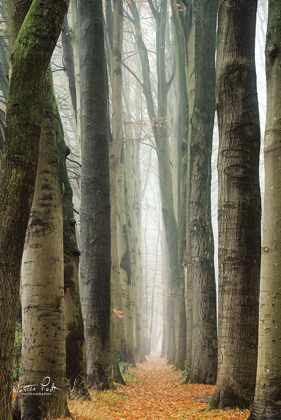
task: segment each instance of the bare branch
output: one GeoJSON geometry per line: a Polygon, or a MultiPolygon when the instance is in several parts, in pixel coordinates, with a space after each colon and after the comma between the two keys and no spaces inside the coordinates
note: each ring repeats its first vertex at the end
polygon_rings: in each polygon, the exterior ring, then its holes
{"type": "Polygon", "coordinates": [[[122,63],[125,68],[132,74],[142,87],[142,88],[146,88],[145,87],[143,83],[133,71],[123,62],[124,63],[122,63]]]}

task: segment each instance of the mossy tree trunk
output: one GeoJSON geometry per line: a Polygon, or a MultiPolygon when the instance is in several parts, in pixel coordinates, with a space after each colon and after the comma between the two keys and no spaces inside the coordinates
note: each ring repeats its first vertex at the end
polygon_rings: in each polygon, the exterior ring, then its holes
{"type": "Polygon", "coordinates": [[[281,390],[280,386],[281,380],[280,350],[281,306],[281,287],[280,280],[281,268],[280,263],[281,259],[280,251],[281,225],[280,221],[281,193],[280,155],[281,109],[281,28],[280,1],[269,0],[268,6],[269,10],[266,51],[267,99],[267,112],[265,136],[265,148],[264,152],[265,172],[264,219],[263,230],[263,240],[261,264],[260,316],[259,331],[258,366],[254,401],[250,416],[250,420],[281,419],[281,390]]]}
{"type": "Polygon", "coordinates": [[[110,214],[109,156],[108,149],[108,112],[106,63],[104,45],[104,36],[102,0],[81,0],[79,3],[80,49],[81,99],[82,155],[83,164],[82,168],[81,245],[82,250],[81,261],[82,308],[85,327],[88,383],[90,387],[101,389],[109,388],[113,385],[110,340],[110,313],[111,303],[110,276],[111,262],[110,251],[111,247],[110,214]]]}
{"type": "Polygon", "coordinates": [[[1,233],[0,246],[1,259],[0,264],[0,320],[0,334],[1,344],[0,367],[0,413],[7,420],[11,419],[11,397],[12,378],[11,374],[12,368],[14,337],[17,304],[19,295],[19,286],[21,259],[23,251],[26,230],[30,213],[35,183],[39,145],[40,131],[44,102],[42,93],[48,65],[62,26],[68,5],[68,0],[34,0],[18,35],[11,55],[9,91],[6,118],[6,144],[0,172],[0,229],[1,233]]]}
{"type": "Polygon", "coordinates": [[[215,393],[208,408],[223,408],[231,407],[248,408],[253,400],[256,375],[258,330],[258,307],[261,245],[260,241],[261,207],[260,203],[259,170],[260,132],[256,81],[255,58],[255,31],[257,0],[242,0],[238,2],[229,2],[219,0],[217,75],[217,105],[219,132],[218,178],[219,186],[218,220],[219,238],[218,248],[219,262],[219,282],[218,375],[215,393]]]}

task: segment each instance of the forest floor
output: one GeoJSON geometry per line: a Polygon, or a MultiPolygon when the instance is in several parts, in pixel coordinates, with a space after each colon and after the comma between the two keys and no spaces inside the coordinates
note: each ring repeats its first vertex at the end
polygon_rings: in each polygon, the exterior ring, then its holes
{"type": "Polygon", "coordinates": [[[208,412],[204,411],[206,408],[215,388],[214,386],[182,384],[182,376],[183,372],[175,370],[172,366],[168,365],[166,360],[158,357],[148,356],[146,362],[138,364],[136,368],[129,368],[129,372],[124,375],[127,385],[124,386],[117,384],[116,390],[100,392],[91,391],[92,401],[83,401],[75,400],[69,401],[69,407],[74,420],[132,420],[193,419],[197,420],[218,419],[227,419],[246,420],[250,414],[248,410],[235,410],[223,411],[219,410],[208,412]]]}

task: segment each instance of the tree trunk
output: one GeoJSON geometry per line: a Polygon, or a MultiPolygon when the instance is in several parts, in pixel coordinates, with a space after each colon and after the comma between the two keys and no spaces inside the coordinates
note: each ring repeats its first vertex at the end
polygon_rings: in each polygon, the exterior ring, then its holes
{"type": "MultiPolygon", "coordinates": [[[[4,39],[8,37],[8,26],[7,5],[7,1],[2,1],[0,7],[1,18],[5,23],[4,33],[2,33],[0,48],[0,72],[1,76],[0,81],[0,88],[3,94],[1,101],[5,105],[7,100],[8,94],[8,85],[9,87],[8,74],[9,51],[8,40],[4,39]]],[[[14,39],[12,43],[15,41],[14,39]]],[[[28,6],[29,8],[29,3],[28,6]]]]}
{"type": "MultiPolygon", "coordinates": [[[[143,290],[142,268],[141,245],[141,197],[140,156],[140,144],[139,140],[140,134],[140,129],[138,124],[133,124],[134,117],[131,112],[130,105],[134,99],[132,96],[132,90],[129,83],[129,78],[126,78],[126,84],[124,88],[127,121],[124,122],[125,130],[125,153],[126,183],[125,192],[127,196],[128,210],[128,215],[130,219],[128,226],[128,231],[132,233],[130,244],[130,250],[132,266],[133,280],[133,292],[134,314],[135,346],[135,353],[136,361],[141,362],[144,360],[143,338],[143,314],[142,302],[143,290]]],[[[139,109],[136,109],[136,120],[139,121],[140,117],[139,109]]],[[[139,105],[139,91],[137,91],[135,100],[139,105]]]]}
{"type": "Polygon", "coordinates": [[[11,378],[16,310],[19,293],[20,268],[26,230],[30,213],[35,182],[41,124],[44,101],[42,93],[47,67],[60,32],[68,4],[68,0],[34,0],[18,36],[11,56],[9,94],[6,118],[6,138],[5,153],[1,164],[0,183],[0,232],[0,251],[1,255],[0,270],[0,328],[1,353],[0,358],[0,412],[5,420],[11,420],[11,402],[10,398],[12,386],[11,378]]]}
{"type": "Polygon", "coordinates": [[[219,146],[218,171],[219,193],[218,215],[219,235],[219,329],[218,340],[219,344],[218,375],[215,393],[208,408],[223,408],[231,407],[248,408],[253,399],[256,375],[257,359],[259,280],[260,270],[260,221],[261,215],[259,177],[260,132],[256,83],[255,60],[254,52],[255,46],[256,0],[244,0],[230,3],[220,0],[219,5],[217,91],[217,104],[220,142],[219,146]]]}
{"type": "MultiPolygon", "coordinates": [[[[113,294],[113,303],[115,316],[114,319],[114,326],[116,342],[116,348],[119,361],[125,361],[125,326],[124,311],[121,286],[121,278],[119,268],[118,235],[118,214],[117,195],[118,176],[121,142],[119,139],[119,129],[122,129],[122,65],[120,58],[122,55],[122,49],[123,37],[119,38],[117,30],[117,34],[114,33],[114,49],[118,51],[118,55],[112,53],[112,65],[114,69],[111,73],[112,89],[112,104],[113,108],[112,127],[112,141],[110,145],[110,180],[111,186],[110,190],[111,214],[111,231],[112,235],[111,250],[112,265],[111,268],[111,279],[113,294]],[[120,126],[121,119],[121,128],[120,126]]],[[[110,29],[112,29],[112,39],[113,37],[113,27],[119,26],[120,30],[119,19],[122,23],[122,14],[117,13],[115,16],[115,24],[108,25],[107,31],[111,34],[110,29]]],[[[116,1],[114,6],[117,7],[116,1]]],[[[111,3],[109,7],[111,8],[111,3]]]]}
{"type": "MultiPolygon", "coordinates": [[[[76,85],[75,68],[73,51],[73,47],[71,41],[71,34],[70,29],[68,23],[68,19],[66,16],[64,23],[62,31],[62,36],[63,58],[63,62],[66,74],[68,79],[68,83],[70,96],[70,100],[72,119],[77,123],[77,102],[76,85]]],[[[76,131],[76,124],[73,130],[76,131]]]]}
{"type": "Polygon", "coordinates": [[[96,1],[80,0],[79,5],[80,29],[81,96],[82,136],[82,183],[81,196],[82,200],[81,213],[81,245],[82,251],[81,260],[82,307],[85,329],[87,364],[87,373],[89,386],[93,388],[106,389],[112,387],[112,370],[110,340],[110,310],[111,306],[110,289],[110,269],[111,265],[110,250],[111,245],[110,222],[110,197],[109,174],[108,139],[107,79],[104,40],[102,1],[96,1]]]}
{"type": "Polygon", "coordinates": [[[73,196],[72,189],[69,181],[66,163],[66,158],[69,154],[69,150],[64,141],[64,133],[56,101],[54,96],[53,101],[53,111],[56,118],[56,131],[57,141],[60,163],[60,178],[62,187],[63,221],[64,264],[64,280],[65,302],[66,314],[65,312],[66,330],[66,377],[72,390],[74,391],[76,396],[84,398],[89,398],[86,382],[86,354],[84,332],[79,286],[79,256],[81,252],[78,248],[77,240],[76,223],[73,212],[73,204],[72,200],[73,196]]]}
{"type": "Polygon", "coordinates": [[[80,81],[76,74],[80,70],[76,61],[79,57],[75,57],[74,52],[75,54],[79,48],[77,40],[78,36],[76,15],[75,11],[76,7],[73,6],[71,14],[74,21],[72,25],[76,28],[73,30],[69,28],[68,19],[66,16],[62,32],[62,40],[63,58],[62,56],[65,71],[67,76],[71,117],[71,124],[74,135],[76,154],[75,158],[78,164],[77,171],[77,178],[78,188],[75,188],[76,192],[76,196],[81,201],[80,189],[81,171],[80,169],[81,165],[81,124],[80,103],[81,105],[80,96],[80,81]]]}
{"type": "MultiPolygon", "coordinates": [[[[66,311],[66,376],[76,397],[89,398],[86,382],[86,354],[84,332],[79,286],[79,256],[81,252],[78,246],[76,224],[73,212],[73,191],[68,176],[66,160],[71,150],[65,145],[63,129],[59,113],[55,102],[55,107],[54,112],[57,117],[57,138],[60,155],[60,175],[62,183],[63,193],[64,263],[64,280],[66,311]]],[[[69,27],[67,16],[64,22],[62,33],[63,61],[68,81],[71,113],[71,120],[79,156],[77,157],[78,165],[80,165],[80,145],[81,141],[80,134],[80,111],[78,119],[78,106],[77,89],[79,82],[76,77],[73,43],[75,45],[74,38],[78,36],[69,27]]],[[[73,6],[71,15],[75,21],[76,15],[76,6],[73,6]]]]}
{"type": "Polygon", "coordinates": [[[167,354],[168,340],[168,294],[169,272],[167,269],[168,265],[166,260],[167,258],[167,250],[166,237],[162,232],[161,243],[162,265],[162,279],[163,301],[163,332],[161,352],[161,358],[165,358],[167,354]]]}
{"type": "Polygon", "coordinates": [[[156,242],[155,253],[155,264],[154,271],[152,279],[152,283],[151,304],[151,308],[150,323],[149,328],[148,349],[148,354],[150,354],[152,350],[152,336],[154,320],[154,316],[155,296],[156,280],[158,265],[158,251],[159,243],[161,239],[161,234],[160,229],[158,229],[156,242]]]}
{"type": "MultiPolygon", "coordinates": [[[[75,111],[75,96],[76,98],[76,126],[74,127],[75,131],[75,138],[77,150],[77,154],[81,157],[81,100],[80,77],[80,62],[79,58],[80,54],[79,28],[78,19],[79,21],[78,12],[78,0],[70,0],[71,4],[71,30],[69,33],[69,37],[71,41],[73,53],[74,74],[75,78],[75,92],[77,93],[72,95],[73,101],[72,103],[73,111],[75,111]]],[[[79,188],[77,188],[76,195],[79,190],[79,188]]],[[[69,82],[69,91],[71,87],[69,82]]],[[[71,82],[72,87],[74,82],[71,82]]]]}
{"type": "Polygon", "coordinates": [[[179,213],[178,230],[179,234],[178,241],[178,262],[180,269],[180,295],[181,299],[180,318],[180,337],[182,338],[179,344],[177,360],[180,368],[183,368],[183,362],[186,362],[190,368],[191,366],[192,342],[192,300],[186,286],[185,282],[187,243],[187,235],[186,224],[187,212],[190,189],[188,176],[189,162],[188,156],[189,152],[188,141],[189,115],[189,107],[187,91],[186,74],[186,65],[185,42],[180,20],[180,13],[178,8],[172,7],[173,14],[174,34],[176,40],[175,44],[176,56],[176,64],[179,93],[180,100],[178,105],[182,108],[181,131],[182,135],[180,147],[181,151],[181,165],[180,188],[179,213]]]}
{"type": "Polygon", "coordinates": [[[60,170],[59,166],[57,141],[56,136],[56,118],[53,112],[54,106],[54,99],[51,76],[51,71],[49,71],[44,91],[45,95],[45,112],[41,126],[40,148],[35,189],[22,264],[22,300],[23,332],[21,370],[19,389],[19,399],[18,403],[22,418],[42,419],[48,416],[55,417],[64,417],[69,414],[67,407],[67,399],[65,375],[66,364],[65,339],[65,307],[63,281],[63,222],[61,185],[59,175],[60,170]],[[47,388],[51,388],[52,392],[48,392],[47,388]],[[34,383],[34,387],[29,386],[34,383]]]}
{"type": "Polygon", "coordinates": [[[122,326],[117,318],[116,331],[119,342],[119,349],[121,346],[123,353],[123,360],[135,364],[134,318],[133,291],[131,259],[129,248],[128,221],[126,217],[125,200],[125,179],[124,156],[123,131],[122,84],[122,64],[123,42],[123,4],[122,0],[113,0],[114,14],[114,21],[112,63],[112,108],[113,112],[112,123],[112,142],[110,150],[111,170],[111,192],[112,214],[112,228],[114,232],[114,242],[112,245],[112,253],[114,257],[113,263],[113,286],[116,293],[116,297],[118,297],[120,284],[121,284],[122,300],[122,308],[124,315],[125,331],[125,341],[121,338],[122,326]]]}
{"type": "Polygon", "coordinates": [[[217,0],[210,1],[206,4],[205,0],[193,0],[190,12],[192,16],[192,26],[188,41],[189,81],[190,87],[189,94],[190,102],[189,111],[190,117],[189,124],[190,160],[190,197],[188,213],[188,226],[190,238],[192,288],[193,292],[193,305],[192,316],[193,320],[192,343],[192,362],[190,379],[196,383],[214,384],[216,380],[217,366],[217,339],[216,316],[216,291],[214,265],[214,245],[211,218],[211,165],[212,143],[215,107],[215,64],[217,0]]]}
{"type": "Polygon", "coordinates": [[[263,239],[261,273],[260,308],[258,363],[256,386],[254,402],[251,412],[250,420],[281,419],[281,399],[280,330],[281,306],[280,299],[281,293],[280,276],[281,272],[280,261],[280,250],[279,246],[281,234],[280,213],[281,202],[280,187],[281,183],[280,166],[280,140],[281,118],[281,97],[280,93],[281,87],[280,81],[281,75],[281,27],[280,2],[269,0],[269,12],[266,51],[267,97],[267,111],[264,158],[265,166],[265,186],[264,209],[263,239]]]}

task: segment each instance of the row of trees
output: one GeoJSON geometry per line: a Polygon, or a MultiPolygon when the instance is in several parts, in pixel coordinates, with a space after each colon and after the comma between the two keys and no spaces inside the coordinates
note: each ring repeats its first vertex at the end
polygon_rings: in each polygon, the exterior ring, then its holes
{"type": "MultiPolygon", "coordinates": [[[[257,1],[198,0],[173,2],[150,0],[146,3],[120,0],[105,1],[104,8],[100,0],[71,1],[72,30],[65,21],[62,39],[65,69],[68,79],[73,130],[76,138],[76,149],[81,156],[81,273],[79,286],[78,266],[79,250],[76,239],[71,190],[66,168],[68,149],[65,144],[49,66],[51,57],[67,12],[68,1],[10,0],[8,6],[10,63],[8,99],[5,120],[6,127],[5,150],[1,165],[0,246],[0,320],[0,411],[7,420],[12,419],[10,399],[14,333],[21,270],[21,298],[23,321],[23,342],[19,397],[14,408],[14,418],[39,419],[48,416],[62,417],[68,414],[65,378],[87,398],[85,376],[90,387],[105,389],[122,380],[118,362],[141,363],[149,351],[151,337],[144,338],[144,326],[151,331],[143,318],[142,203],[150,172],[141,175],[140,157],[148,142],[157,155],[163,225],[162,256],[170,266],[164,284],[164,320],[162,354],[177,367],[188,366],[190,383],[218,384],[208,408],[249,407],[256,393],[251,415],[253,419],[276,418],[280,415],[280,374],[278,364],[279,321],[278,260],[278,189],[279,135],[278,100],[280,23],[278,16],[279,1],[269,0],[267,51],[267,82],[268,96],[265,164],[266,176],[262,285],[259,312],[260,238],[261,208],[259,182],[260,131],[254,54],[257,1]],[[218,334],[217,327],[214,246],[211,219],[211,156],[216,106],[219,131],[218,183],[219,187],[218,216],[219,235],[218,334]],[[29,384],[40,384],[47,376],[62,391],[48,397],[27,394],[29,384]],[[259,335],[258,375],[256,380],[259,335]]],[[[7,82],[3,77],[2,96],[7,94],[7,82]]]]}

